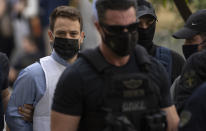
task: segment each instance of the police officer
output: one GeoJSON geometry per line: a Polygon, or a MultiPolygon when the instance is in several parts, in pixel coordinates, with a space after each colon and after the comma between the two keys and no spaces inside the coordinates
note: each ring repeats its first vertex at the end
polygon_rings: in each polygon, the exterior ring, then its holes
{"type": "Polygon", "coordinates": [[[82,21],[81,16],[78,10],[72,7],[66,6],[60,6],[55,8],[50,17],[50,28],[48,32],[49,37],[52,44],[53,49],[54,49],[51,55],[46,57],[41,58],[40,61],[33,64],[24,69],[19,75],[15,83],[13,92],[8,105],[6,116],[6,120],[11,131],[50,131],[50,110],[54,91],[56,87],[56,84],[61,74],[65,68],[74,62],[77,58],[81,43],[83,42],[84,34],[82,31],[82,21]],[[34,111],[33,122],[28,122],[22,119],[22,115],[18,111],[18,107],[25,104],[30,104],[34,106],[34,111]]]}
{"type": "Polygon", "coordinates": [[[203,58],[204,58],[204,56],[198,55],[197,56],[190,59],[190,56],[196,53],[205,49],[206,44],[205,39],[206,41],[206,30],[205,28],[206,24],[206,20],[205,18],[206,14],[206,10],[204,9],[196,12],[190,16],[186,22],[185,26],[177,32],[173,34],[174,37],[178,39],[185,39],[185,42],[182,48],[184,55],[187,60],[186,64],[183,68],[181,75],[173,84],[171,88],[173,93],[175,104],[179,113],[181,112],[184,106],[185,100],[189,98],[191,95],[194,89],[195,88],[201,84],[204,79],[198,73],[203,74],[204,70],[205,69],[201,66],[205,66],[203,58]]]}
{"type": "Polygon", "coordinates": [[[181,76],[175,88],[174,93],[174,99],[179,115],[184,107],[185,103],[185,102],[202,83],[205,82],[206,78],[206,67],[205,69],[206,61],[206,53],[205,51],[201,51],[194,54],[187,59],[185,66],[184,66],[182,71],[181,76]]]}
{"type": "Polygon", "coordinates": [[[166,112],[167,122],[167,131],[177,130],[178,118],[174,105],[172,105],[169,93],[169,84],[167,74],[163,66],[153,58],[149,56],[141,46],[137,45],[137,32],[138,24],[136,18],[136,2],[133,0],[98,0],[96,4],[98,15],[98,20],[95,24],[102,37],[102,41],[98,48],[92,50],[88,50],[82,53],[82,55],[71,67],[66,69],[59,81],[54,96],[51,117],[51,131],[66,131],[87,130],[91,131],[104,130],[119,130],[129,131],[136,130],[143,130],[149,128],[149,130],[156,129],[164,130],[164,126],[163,122],[165,118],[157,112],[156,119],[151,118],[150,115],[155,114],[157,110],[162,110],[166,112]],[[155,127],[156,123],[161,126],[159,128],[155,127]]]}
{"type": "Polygon", "coordinates": [[[139,0],[138,3],[138,11],[137,16],[139,19],[139,29],[138,27],[139,37],[138,44],[142,45],[147,50],[149,54],[153,56],[157,59],[163,64],[167,71],[172,84],[175,79],[179,76],[183,66],[185,62],[184,58],[177,53],[167,48],[160,46],[155,45],[153,41],[154,36],[156,27],[157,15],[156,17],[155,11],[151,4],[148,2],[144,0],[139,0]]]}
{"type": "Polygon", "coordinates": [[[194,91],[194,92],[191,96],[186,102],[185,106],[181,114],[181,118],[179,131],[205,131],[206,129],[206,114],[205,116],[206,109],[206,105],[205,101],[206,97],[206,83],[204,82],[198,89],[194,91]]]}

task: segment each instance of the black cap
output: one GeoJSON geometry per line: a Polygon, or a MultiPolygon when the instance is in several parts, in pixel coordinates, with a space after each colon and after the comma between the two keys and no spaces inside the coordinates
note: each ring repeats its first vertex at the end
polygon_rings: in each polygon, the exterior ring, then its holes
{"type": "Polygon", "coordinates": [[[173,37],[177,39],[187,39],[192,37],[197,34],[201,32],[206,32],[206,9],[201,9],[203,10],[200,10],[196,12],[191,15],[190,16],[187,20],[186,23],[183,28],[180,29],[180,30],[173,34],[173,37]]]}
{"type": "Polygon", "coordinates": [[[138,0],[138,7],[137,18],[141,18],[139,17],[146,15],[150,15],[153,16],[156,20],[157,18],[157,17],[154,9],[152,5],[152,4],[147,1],[143,0],[138,0]]]}

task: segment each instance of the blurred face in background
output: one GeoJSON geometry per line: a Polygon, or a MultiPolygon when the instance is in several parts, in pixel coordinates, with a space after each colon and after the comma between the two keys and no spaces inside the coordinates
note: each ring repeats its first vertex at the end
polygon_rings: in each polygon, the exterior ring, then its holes
{"type": "Polygon", "coordinates": [[[139,35],[139,39],[138,44],[142,45],[147,51],[151,51],[150,50],[153,46],[153,40],[155,32],[156,26],[156,18],[153,16],[149,14],[145,14],[147,15],[144,15],[139,18],[138,29],[139,35]]]}
{"type": "Polygon", "coordinates": [[[36,42],[27,37],[26,36],[23,40],[23,50],[26,51],[24,52],[29,54],[36,53],[38,50],[38,48],[36,43],[34,43],[36,42]]]}
{"type": "Polygon", "coordinates": [[[150,15],[145,15],[139,18],[139,23],[138,27],[143,29],[147,29],[148,28],[156,21],[154,17],[150,15]]]}
{"type": "Polygon", "coordinates": [[[184,45],[194,45],[199,44],[203,41],[203,37],[202,39],[201,35],[197,35],[199,34],[196,35],[191,38],[187,39],[185,39],[184,45]]]}
{"type": "Polygon", "coordinates": [[[193,54],[197,52],[203,50],[201,49],[205,49],[205,39],[202,35],[198,34],[196,35],[195,35],[191,38],[185,39],[184,45],[182,46],[182,50],[185,57],[187,59],[193,54]]]}
{"type": "Polygon", "coordinates": [[[0,0],[0,19],[1,17],[4,13],[6,9],[6,1],[4,0],[0,0]]]}

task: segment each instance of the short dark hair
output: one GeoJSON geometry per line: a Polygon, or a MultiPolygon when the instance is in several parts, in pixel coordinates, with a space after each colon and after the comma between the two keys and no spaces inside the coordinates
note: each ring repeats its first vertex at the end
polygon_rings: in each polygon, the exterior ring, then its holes
{"type": "Polygon", "coordinates": [[[50,22],[49,27],[52,32],[54,30],[54,26],[57,18],[62,17],[62,18],[66,18],[76,21],[74,20],[78,20],[80,24],[80,31],[82,31],[83,26],[82,17],[80,13],[76,8],[69,6],[60,6],[56,8],[55,8],[51,14],[50,17],[50,22]]]}
{"type": "Polygon", "coordinates": [[[135,7],[133,8],[137,9],[137,4],[136,0],[97,0],[96,5],[97,12],[98,16],[99,22],[103,22],[105,16],[105,12],[109,9],[114,10],[125,10],[130,8],[131,7],[135,7]]]}

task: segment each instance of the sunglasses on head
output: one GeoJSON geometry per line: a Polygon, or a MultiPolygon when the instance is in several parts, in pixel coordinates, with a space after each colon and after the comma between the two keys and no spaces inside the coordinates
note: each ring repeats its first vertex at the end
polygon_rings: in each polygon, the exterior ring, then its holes
{"type": "Polygon", "coordinates": [[[138,28],[138,22],[136,22],[125,26],[119,25],[109,25],[101,23],[99,24],[110,33],[120,33],[118,34],[125,32],[125,29],[129,30],[127,31],[131,33],[137,32],[138,28]]]}

